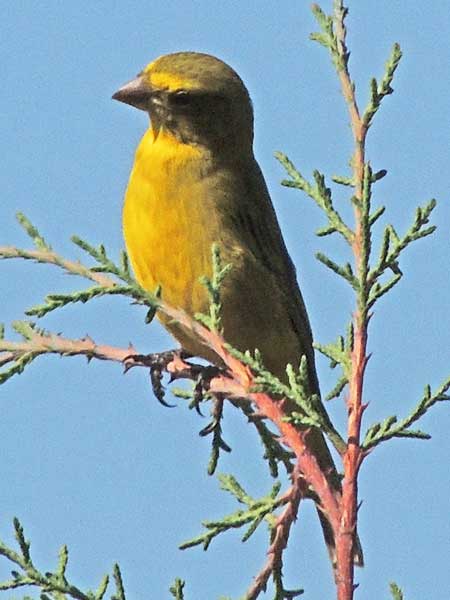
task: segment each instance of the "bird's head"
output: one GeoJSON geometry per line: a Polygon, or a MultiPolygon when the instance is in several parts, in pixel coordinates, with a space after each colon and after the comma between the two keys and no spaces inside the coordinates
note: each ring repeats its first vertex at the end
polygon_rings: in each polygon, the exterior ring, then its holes
{"type": "Polygon", "coordinates": [[[181,52],[162,56],[152,62],[133,80],[122,87],[114,94],[112,98],[148,112],[155,137],[162,131],[173,135],[183,143],[205,145],[211,149],[227,147],[229,152],[233,152],[251,150],[253,139],[253,113],[251,101],[247,89],[235,71],[222,61],[210,55],[193,52],[181,52]]]}

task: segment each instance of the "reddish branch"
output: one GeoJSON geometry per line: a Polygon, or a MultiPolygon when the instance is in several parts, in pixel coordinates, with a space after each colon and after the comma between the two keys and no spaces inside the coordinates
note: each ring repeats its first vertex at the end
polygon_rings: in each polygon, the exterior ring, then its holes
{"type": "Polygon", "coordinates": [[[20,342],[15,342],[3,340],[0,341],[0,367],[14,361],[25,354],[31,354],[38,355],[54,353],[63,356],[85,356],[89,360],[93,358],[110,361],[124,363],[127,357],[137,354],[135,349],[131,346],[128,348],[120,348],[107,345],[97,344],[88,336],[79,340],[69,339],[59,335],[53,334],[47,334],[36,332],[27,340],[20,342]]]}
{"type": "MultiPolygon", "coordinates": [[[[363,457],[360,440],[362,417],[365,407],[363,403],[363,392],[364,372],[368,360],[367,351],[367,332],[368,318],[364,307],[360,301],[354,316],[354,343],[351,356],[352,365],[347,400],[348,419],[347,432],[347,449],[343,457],[344,477],[342,484],[342,494],[340,524],[336,536],[337,565],[336,570],[337,596],[339,600],[352,600],[354,588],[353,542],[357,523],[358,495],[357,476],[363,457]]],[[[345,10],[340,2],[335,9],[335,29],[338,45],[338,51],[342,61],[338,71],[343,95],[347,103],[355,145],[355,150],[352,160],[355,188],[355,234],[352,247],[355,259],[356,270],[360,275],[360,283],[364,286],[361,276],[364,270],[362,214],[361,207],[363,196],[365,161],[365,143],[367,128],[361,117],[356,100],[354,87],[347,68],[346,30],[344,23],[345,10]]]]}
{"type": "Polygon", "coordinates": [[[287,546],[290,530],[297,517],[300,501],[306,495],[307,491],[302,475],[296,466],[292,475],[293,484],[286,494],[287,504],[284,510],[278,517],[272,532],[272,542],[267,552],[267,560],[261,571],[255,578],[254,582],[247,592],[246,596],[246,600],[255,600],[266,588],[268,580],[275,570],[281,571],[282,565],[282,555],[287,546]]]}
{"type": "MultiPolygon", "coordinates": [[[[284,420],[286,416],[282,404],[264,393],[254,393],[254,377],[249,368],[231,355],[226,348],[223,338],[211,332],[179,309],[174,309],[161,301],[160,310],[192,332],[213,350],[225,365],[226,374],[220,374],[210,380],[210,391],[222,394],[232,398],[248,398],[255,404],[259,415],[267,418],[275,424],[280,432],[280,440],[292,449],[296,456],[299,470],[302,474],[307,486],[312,488],[319,499],[321,507],[332,525],[334,531],[338,530],[340,518],[340,499],[332,488],[305,440],[305,433],[284,420]]],[[[94,358],[124,363],[128,357],[138,354],[134,348],[120,348],[97,344],[89,337],[78,340],[72,340],[54,334],[49,335],[36,331],[29,339],[21,342],[11,342],[4,340],[0,342],[3,352],[0,356],[0,364],[4,365],[27,353],[31,353],[35,355],[53,353],[67,356],[84,355],[89,359],[94,358]]],[[[166,370],[176,378],[183,377],[192,378],[191,366],[176,355],[168,365],[166,370]]],[[[144,361],[141,366],[147,366],[144,361]]]]}
{"type": "Polygon", "coordinates": [[[93,270],[76,261],[67,260],[62,257],[51,249],[46,249],[24,250],[9,246],[0,246],[0,258],[20,258],[28,260],[33,260],[40,263],[51,264],[60,267],[69,273],[77,275],[91,280],[108,289],[115,287],[117,284],[113,279],[102,273],[93,270]]]}
{"type": "MultiPolygon", "coordinates": [[[[213,333],[182,311],[171,307],[160,301],[159,310],[188,329],[212,349],[225,366],[224,370],[210,380],[210,391],[231,398],[247,398],[253,402],[259,415],[268,419],[277,426],[280,433],[280,440],[295,453],[297,461],[296,470],[302,474],[302,482],[297,478],[293,483],[292,498],[277,522],[275,536],[269,550],[269,560],[255,581],[253,589],[258,589],[272,572],[276,563],[281,564],[281,556],[286,546],[288,533],[297,513],[301,487],[313,489],[320,502],[321,509],[326,515],[336,535],[341,529],[341,499],[339,494],[333,489],[305,440],[306,432],[285,421],[286,415],[283,404],[264,393],[254,391],[254,376],[249,368],[231,355],[226,348],[224,339],[213,333]]],[[[13,362],[26,354],[37,355],[53,353],[66,356],[84,355],[89,359],[109,360],[127,364],[127,358],[138,354],[133,347],[121,348],[97,344],[89,337],[78,340],[68,339],[58,335],[44,333],[37,330],[27,334],[27,339],[20,342],[0,341],[0,366],[13,362]]],[[[51,252],[37,250],[29,253],[28,258],[57,265],[72,273],[74,272],[92,279],[92,272],[77,263],[63,260],[51,252]]],[[[167,371],[175,378],[196,378],[199,373],[194,373],[191,365],[175,354],[167,366],[167,371]]],[[[115,285],[114,281],[103,274],[94,273],[96,282],[109,288],[115,285]]],[[[139,357],[133,360],[133,366],[149,367],[145,360],[140,362],[139,357]]]]}
{"type": "MultiPolygon", "coordinates": [[[[281,433],[280,440],[292,449],[296,456],[299,469],[302,473],[306,482],[317,494],[322,509],[329,519],[334,531],[338,530],[340,515],[339,505],[340,499],[329,483],[325,474],[321,469],[313,453],[305,441],[306,432],[285,421],[286,414],[281,403],[264,393],[251,391],[255,386],[254,377],[249,368],[231,355],[225,347],[225,342],[221,336],[211,332],[198,322],[194,321],[184,312],[161,303],[161,310],[174,320],[190,330],[210,347],[226,366],[227,374],[214,377],[210,383],[210,391],[224,394],[226,397],[248,398],[256,405],[258,413],[273,422],[281,433]]],[[[185,369],[185,363],[178,359],[178,363],[169,364],[168,370],[185,369]]]]}
{"type": "MultiPolygon", "coordinates": [[[[221,373],[211,379],[209,390],[233,398],[248,398],[255,404],[258,413],[275,424],[280,432],[280,440],[295,453],[297,461],[296,469],[302,476],[293,479],[292,496],[276,523],[274,536],[268,552],[268,559],[248,593],[248,599],[256,598],[265,586],[276,565],[281,565],[281,557],[286,546],[290,529],[296,517],[303,486],[312,487],[319,500],[322,511],[326,514],[335,535],[337,564],[335,573],[338,600],[352,600],[354,589],[354,557],[353,548],[357,519],[358,495],[357,478],[363,455],[360,443],[361,420],[365,407],[362,400],[364,373],[367,362],[367,329],[368,319],[363,302],[359,302],[354,317],[354,343],[351,357],[352,365],[347,402],[348,417],[347,448],[343,455],[344,478],[342,484],[342,497],[334,491],[305,440],[305,433],[286,421],[282,403],[275,401],[265,393],[254,393],[254,379],[251,370],[228,352],[223,339],[210,331],[184,313],[161,302],[158,308],[168,316],[190,330],[216,353],[226,368],[226,373],[221,373]]],[[[361,202],[363,198],[365,159],[365,143],[367,127],[360,115],[352,82],[347,67],[346,31],[344,24],[345,10],[340,2],[336,2],[335,15],[335,30],[341,62],[338,70],[343,94],[348,106],[355,146],[352,163],[355,187],[355,214],[356,228],[352,244],[357,272],[361,275],[364,271],[364,258],[361,202]]],[[[81,340],[69,340],[60,336],[37,333],[24,342],[0,342],[0,367],[27,353],[41,354],[54,352],[63,355],[84,355],[90,358],[123,362],[137,352],[131,347],[126,349],[97,344],[88,337],[81,340]]],[[[94,272],[79,263],[64,260],[50,250],[28,251],[27,256],[13,248],[1,248],[2,256],[28,258],[57,265],[72,273],[86,277],[107,288],[114,287],[116,283],[106,275],[94,272]]],[[[176,355],[166,368],[176,378],[193,378],[191,366],[176,355]]]]}

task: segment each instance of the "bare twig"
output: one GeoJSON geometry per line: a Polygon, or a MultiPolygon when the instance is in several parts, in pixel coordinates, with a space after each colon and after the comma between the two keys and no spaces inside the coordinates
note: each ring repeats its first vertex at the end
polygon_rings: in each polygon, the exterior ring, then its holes
{"type": "MultiPolygon", "coordinates": [[[[299,505],[301,500],[307,493],[304,480],[300,472],[296,468],[292,475],[293,484],[286,494],[287,504],[283,511],[277,519],[272,531],[272,542],[267,553],[268,558],[265,564],[256,577],[252,585],[248,590],[246,596],[246,600],[255,600],[261,593],[265,591],[270,577],[272,576],[275,582],[276,587],[282,587],[281,576],[283,551],[286,549],[291,528],[297,517],[299,505]]],[[[289,592],[291,598],[301,594],[303,590],[298,590],[294,592],[289,592]]]]}
{"type": "Polygon", "coordinates": [[[345,17],[347,12],[342,0],[334,0],[334,21],[338,55],[340,59],[337,69],[343,95],[348,107],[355,148],[352,160],[354,190],[355,234],[352,245],[355,263],[355,268],[359,282],[357,307],[354,316],[354,340],[351,356],[351,368],[347,401],[348,422],[347,427],[347,450],[343,457],[344,477],[342,484],[342,498],[339,527],[336,533],[336,546],[337,564],[335,577],[337,586],[338,600],[352,600],[354,589],[354,568],[353,551],[357,520],[358,496],[357,477],[363,456],[360,443],[362,417],[365,407],[363,403],[363,390],[364,374],[368,359],[367,352],[367,330],[368,322],[366,288],[368,265],[368,244],[367,235],[369,231],[363,220],[369,217],[363,207],[365,180],[367,176],[365,165],[365,141],[367,133],[367,126],[361,118],[355,94],[355,89],[348,70],[348,53],[346,45],[346,36],[345,17]]]}
{"type": "Polygon", "coordinates": [[[91,280],[103,287],[108,288],[116,286],[116,282],[109,277],[100,272],[94,271],[82,264],[76,261],[70,261],[63,258],[53,250],[45,249],[25,250],[10,246],[0,246],[0,257],[5,259],[20,258],[27,260],[31,260],[39,263],[52,264],[65,270],[67,273],[77,275],[91,280]]]}

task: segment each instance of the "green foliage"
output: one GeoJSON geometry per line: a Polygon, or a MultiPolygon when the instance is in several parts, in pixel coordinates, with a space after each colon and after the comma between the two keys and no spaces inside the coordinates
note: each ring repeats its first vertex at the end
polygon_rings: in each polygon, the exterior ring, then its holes
{"type": "MultiPolygon", "coordinates": [[[[280,525],[280,517],[274,514],[277,509],[293,502],[298,504],[300,497],[294,500],[289,493],[278,497],[281,487],[279,483],[275,484],[269,494],[260,499],[256,500],[248,494],[232,475],[218,475],[222,488],[230,493],[242,504],[246,505],[247,510],[239,510],[217,521],[206,521],[202,523],[208,531],[180,545],[181,550],[201,544],[205,551],[213,539],[223,532],[249,525],[242,538],[243,542],[247,541],[264,520],[269,528],[270,550],[273,559],[267,574],[271,573],[274,585],[274,593],[273,600],[284,600],[297,597],[304,593],[302,589],[286,590],[283,585],[281,552],[276,550],[276,535],[277,529],[280,525]]],[[[266,589],[267,578],[258,583],[261,573],[242,600],[255,600],[261,591],[266,589]]]]}
{"type": "Polygon", "coordinates": [[[402,438],[429,439],[430,435],[419,430],[413,430],[409,427],[421,418],[436,403],[450,401],[450,395],[447,393],[450,388],[450,376],[438,389],[433,395],[429,384],[425,388],[423,396],[417,405],[413,410],[408,417],[398,421],[396,416],[387,417],[383,422],[372,425],[367,431],[362,445],[365,450],[372,449],[381,442],[386,441],[395,437],[402,438]]]}
{"type": "Polygon", "coordinates": [[[242,352],[226,344],[226,346],[230,353],[252,369],[255,374],[255,391],[263,391],[273,397],[285,398],[292,401],[300,410],[292,411],[286,420],[302,427],[315,427],[323,431],[340,454],[347,448],[345,442],[333,425],[325,408],[317,394],[311,394],[309,388],[307,362],[306,356],[302,356],[298,369],[289,364],[286,368],[288,383],[283,382],[264,367],[260,353],[256,349],[253,354],[249,351],[242,352]]]}
{"type": "Polygon", "coordinates": [[[221,286],[226,276],[232,268],[231,264],[223,265],[221,257],[219,244],[215,243],[212,246],[212,278],[204,276],[200,280],[207,290],[210,302],[209,305],[209,314],[198,313],[194,316],[212,332],[222,334],[223,332],[221,316],[222,305],[220,291],[221,286]]]}
{"type": "MultiPolygon", "coordinates": [[[[131,274],[126,253],[122,252],[117,266],[108,255],[103,244],[96,248],[78,237],[73,235],[72,241],[96,261],[96,265],[89,267],[78,261],[70,261],[57,254],[45,240],[38,230],[22,213],[18,213],[17,219],[34,243],[35,249],[29,250],[12,247],[3,247],[0,252],[0,259],[20,258],[56,266],[68,273],[77,275],[95,282],[95,285],[86,289],[65,294],[48,294],[44,303],[30,308],[26,311],[26,315],[40,318],[54,310],[62,308],[70,303],[85,303],[95,298],[108,295],[130,296],[135,303],[148,306],[147,323],[153,317],[160,300],[161,292],[158,288],[154,294],[150,294],[135,281],[131,274]],[[114,276],[110,278],[106,274],[114,276]]],[[[25,321],[15,321],[11,326],[29,345],[18,342],[11,342],[4,339],[4,329],[2,325],[0,340],[0,367],[10,364],[0,372],[0,384],[5,382],[13,376],[19,374],[38,356],[48,353],[58,353],[64,356],[68,356],[83,353],[90,357],[88,350],[80,352],[78,348],[68,349],[62,347],[60,336],[37,328],[33,322],[25,321]]]]}
{"type": "MultiPolygon", "coordinates": [[[[313,4],[311,8],[314,15],[320,27],[321,31],[310,34],[310,39],[316,41],[329,50],[332,61],[338,71],[343,69],[348,59],[347,53],[341,54],[339,51],[338,41],[334,29],[334,20],[332,16],[326,15],[322,9],[317,4],[313,4]]],[[[343,9],[342,24],[347,13],[347,9],[343,9]]],[[[336,3],[339,4],[342,6],[342,3],[336,3]]]]}
{"type": "Polygon", "coordinates": [[[184,600],[184,595],[183,591],[185,586],[185,582],[182,580],[178,578],[176,578],[173,585],[171,586],[169,591],[170,591],[175,600],[184,600]]]}
{"type": "MultiPolygon", "coordinates": [[[[320,251],[316,255],[318,260],[348,283],[356,294],[358,308],[364,325],[368,325],[371,311],[377,301],[394,287],[403,277],[398,262],[402,253],[411,243],[428,236],[435,231],[435,225],[428,225],[431,214],[437,202],[432,198],[424,207],[418,207],[412,224],[403,236],[399,236],[391,223],[385,226],[377,261],[371,266],[373,228],[385,211],[384,205],[372,211],[372,186],[386,174],[385,169],[373,174],[369,161],[365,162],[359,198],[354,195],[350,199],[358,213],[359,233],[348,225],[334,207],[332,197],[332,190],[326,186],[324,177],[317,169],[313,174],[314,184],[309,182],[296,168],[290,159],[281,153],[275,154],[290,178],[282,181],[283,185],[301,190],[314,200],[327,218],[327,224],[316,233],[320,236],[339,233],[352,250],[355,243],[360,243],[360,259],[354,267],[351,263],[339,264],[320,251]]],[[[423,398],[409,416],[397,423],[397,417],[389,417],[369,428],[363,445],[365,449],[372,448],[379,443],[393,437],[412,437],[427,440],[427,435],[420,431],[409,429],[410,425],[419,419],[436,402],[449,399],[445,393],[450,385],[448,381],[441,386],[436,394],[432,396],[428,387],[423,398]]],[[[347,11],[342,2],[335,0],[335,17],[328,16],[315,4],[312,9],[321,31],[310,36],[329,50],[338,72],[347,71],[348,53],[338,46],[346,36],[338,34],[345,31],[344,21],[347,11]]],[[[351,328],[346,340],[340,335],[337,342],[326,344],[315,344],[315,348],[330,359],[332,368],[339,365],[342,371],[334,387],[327,395],[327,399],[339,396],[347,385],[352,366],[353,332],[351,328]]],[[[385,67],[385,71],[379,83],[373,78],[371,84],[371,98],[362,118],[364,137],[385,97],[391,94],[394,75],[402,55],[399,45],[395,44],[385,67]]],[[[321,410],[319,420],[303,400],[297,400],[304,413],[303,424],[309,424],[325,430],[321,410]]],[[[347,176],[336,175],[332,178],[335,183],[354,188],[358,185],[355,179],[347,176]]],[[[272,393],[276,393],[274,382],[266,375],[262,376],[272,393]]],[[[347,102],[351,104],[351,97],[346,97],[347,102]]]]}
{"type": "Polygon", "coordinates": [[[215,474],[220,454],[220,451],[230,452],[232,450],[222,437],[222,424],[224,403],[224,399],[222,396],[212,397],[211,402],[213,403],[212,418],[211,422],[199,432],[202,437],[212,434],[212,444],[210,457],[207,470],[209,475],[215,474]]]}
{"type": "Polygon", "coordinates": [[[404,596],[401,589],[399,587],[396,583],[392,582],[388,585],[390,585],[390,589],[393,599],[394,600],[404,600],[404,596]]]}
{"type": "Polygon", "coordinates": [[[39,250],[44,250],[51,251],[51,246],[47,243],[38,230],[28,219],[22,212],[18,212],[16,217],[20,225],[21,225],[32,240],[35,246],[39,250]]]}
{"type": "Polygon", "coordinates": [[[97,284],[86,289],[65,294],[48,294],[43,304],[32,307],[25,312],[29,316],[42,317],[52,311],[63,307],[70,303],[87,302],[95,298],[106,295],[119,295],[131,297],[136,303],[145,305],[152,309],[159,305],[160,289],[152,295],[137,283],[130,272],[129,263],[126,253],[122,250],[118,266],[107,254],[105,248],[102,244],[97,248],[77,236],[72,236],[72,242],[95,260],[97,264],[91,267],[86,266],[79,262],[66,260],[54,251],[50,247],[36,228],[22,213],[18,213],[17,218],[19,222],[31,238],[35,246],[35,250],[28,250],[10,247],[2,248],[0,259],[20,258],[58,266],[68,273],[77,275],[93,281],[97,284]],[[103,276],[103,274],[113,275],[116,279],[103,276]]]}
{"type": "MultiPolygon", "coordinates": [[[[222,433],[222,425],[224,405],[224,398],[220,395],[212,395],[204,389],[208,382],[204,378],[204,374],[209,372],[206,366],[204,371],[200,374],[197,380],[193,385],[191,390],[172,388],[172,393],[177,397],[190,401],[189,408],[195,408],[200,414],[200,402],[207,400],[212,404],[211,415],[211,420],[199,433],[201,437],[212,436],[211,452],[207,470],[209,475],[214,474],[217,468],[221,450],[230,453],[231,449],[224,439],[222,433]]],[[[293,453],[283,447],[278,440],[278,436],[274,433],[260,416],[256,414],[250,402],[243,398],[238,400],[228,399],[231,403],[242,411],[257,431],[264,448],[263,457],[267,462],[271,476],[277,478],[279,474],[279,464],[283,465],[287,473],[292,472],[292,465],[293,453]]],[[[239,351],[232,349],[237,356],[239,351]]]]}
{"type": "MultiPolygon", "coordinates": [[[[78,600],[103,600],[107,591],[110,579],[107,574],[103,577],[96,591],[89,590],[84,591],[68,581],[66,571],[69,555],[66,545],[61,547],[57,566],[54,572],[41,572],[35,565],[30,554],[30,543],[25,537],[22,525],[16,517],[13,522],[16,540],[20,551],[15,550],[0,540],[0,555],[4,557],[15,566],[11,572],[12,578],[0,583],[0,591],[8,591],[19,588],[35,587],[41,591],[41,600],[63,600],[68,597],[78,600]]],[[[113,577],[115,585],[115,591],[110,595],[111,600],[126,600],[119,566],[115,564],[113,568],[113,577]]]]}
{"type": "Polygon", "coordinates": [[[354,331],[353,322],[348,325],[346,338],[340,335],[335,343],[324,344],[314,343],[315,349],[325,356],[330,359],[330,368],[334,369],[336,366],[341,365],[342,373],[333,389],[326,395],[325,400],[330,400],[339,396],[347,384],[351,373],[352,364],[351,363],[351,355],[353,350],[354,338],[354,331]]]}
{"type": "Polygon", "coordinates": [[[418,207],[412,224],[405,234],[400,238],[392,225],[387,225],[384,230],[382,243],[380,248],[378,261],[368,274],[367,282],[369,289],[368,308],[371,309],[377,300],[391,289],[402,278],[402,273],[399,268],[398,261],[400,255],[411,243],[434,233],[436,226],[431,226],[427,227],[431,213],[436,206],[436,202],[433,198],[423,207],[418,207]],[[386,282],[380,283],[380,278],[389,270],[394,274],[386,282]]]}
{"type": "Polygon", "coordinates": [[[314,200],[320,209],[324,212],[328,219],[328,225],[316,232],[318,236],[325,236],[337,232],[341,234],[347,242],[351,244],[354,237],[354,233],[350,227],[346,225],[339,214],[333,206],[331,190],[325,185],[325,177],[319,171],[315,170],[313,174],[315,185],[308,182],[295,167],[293,163],[286,155],[281,152],[276,152],[275,156],[285,169],[290,177],[290,179],[286,179],[281,182],[284,186],[298,189],[304,192],[314,200]]]}
{"type": "Polygon", "coordinates": [[[263,420],[254,415],[253,411],[248,414],[244,406],[244,412],[248,417],[250,422],[253,422],[257,430],[265,450],[263,455],[263,459],[267,460],[271,476],[275,478],[279,475],[278,465],[283,464],[288,474],[292,471],[292,461],[294,454],[286,449],[279,443],[277,434],[273,433],[265,423],[263,420]]]}
{"type": "Polygon", "coordinates": [[[221,484],[221,489],[230,493],[236,498],[239,503],[246,505],[247,510],[238,510],[231,514],[217,521],[205,521],[201,524],[206,528],[206,532],[194,538],[183,543],[179,546],[182,550],[202,544],[204,550],[207,550],[212,540],[223,532],[249,525],[242,538],[243,542],[247,541],[256,530],[260,524],[264,521],[268,524],[269,530],[275,526],[275,521],[274,511],[287,501],[283,498],[277,498],[281,485],[279,482],[275,483],[270,492],[262,498],[256,500],[248,494],[232,475],[219,474],[218,478],[221,484]]]}
{"type": "Polygon", "coordinates": [[[369,104],[365,110],[363,117],[363,121],[367,129],[371,125],[373,117],[378,110],[384,97],[393,93],[393,89],[391,86],[395,72],[398,66],[402,56],[402,53],[399,44],[394,44],[391,54],[385,66],[385,71],[384,75],[379,83],[377,82],[376,78],[372,78],[370,84],[370,91],[371,95],[369,104]]]}
{"type": "MultiPolygon", "coordinates": [[[[15,375],[21,374],[24,370],[40,353],[31,351],[25,351],[23,352],[18,352],[17,355],[12,362],[11,366],[0,371],[0,384],[2,384],[15,375]]],[[[29,340],[30,330],[34,329],[34,324],[23,321],[16,321],[11,324],[13,329],[22,336],[24,340],[29,340]]],[[[10,357],[9,354],[5,357],[0,355],[0,366],[12,361],[8,360],[10,357]]],[[[2,349],[11,352],[11,346],[5,342],[2,345],[2,349]]],[[[2,333],[1,340],[4,340],[4,328],[2,328],[2,333]]]]}
{"type": "MultiPolygon", "coordinates": [[[[427,236],[434,232],[435,226],[426,227],[432,211],[437,204],[433,198],[423,207],[417,208],[414,222],[401,239],[392,225],[386,225],[377,263],[370,272],[368,263],[371,252],[371,230],[379,218],[385,211],[385,207],[380,207],[371,213],[371,205],[372,185],[381,178],[373,174],[368,163],[365,170],[363,199],[360,203],[362,218],[362,226],[365,232],[363,239],[363,272],[355,274],[351,263],[340,265],[322,252],[315,254],[318,260],[349,283],[360,299],[362,308],[367,314],[374,304],[398,282],[402,276],[397,261],[402,251],[412,242],[427,236]],[[386,281],[381,278],[389,270],[395,274],[386,281]]],[[[316,170],[313,175],[316,185],[310,184],[300,173],[286,156],[279,152],[275,154],[291,178],[281,181],[283,185],[301,190],[311,197],[327,216],[328,224],[316,232],[319,237],[337,232],[341,234],[350,247],[355,242],[355,233],[345,222],[333,206],[331,190],[325,186],[324,177],[316,170]]],[[[354,187],[352,180],[344,177],[335,176],[334,180],[354,187]]],[[[356,202],[354,196],[351,201],[356,202]]]]}

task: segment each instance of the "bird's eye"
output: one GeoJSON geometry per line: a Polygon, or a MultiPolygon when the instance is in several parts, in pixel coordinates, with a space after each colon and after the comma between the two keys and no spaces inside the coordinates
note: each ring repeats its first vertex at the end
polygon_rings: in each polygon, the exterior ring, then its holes
{"type": "Polygon", "coordinates": [[[191,96],[187,91],[181,90],[171,95],[171,100],[174,105],[181,106],[186,106],[190,103],[191,99],[191,96]]]}

